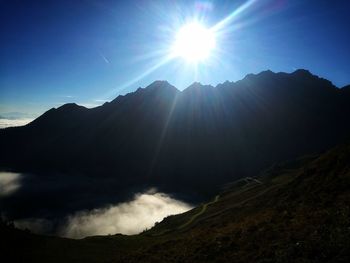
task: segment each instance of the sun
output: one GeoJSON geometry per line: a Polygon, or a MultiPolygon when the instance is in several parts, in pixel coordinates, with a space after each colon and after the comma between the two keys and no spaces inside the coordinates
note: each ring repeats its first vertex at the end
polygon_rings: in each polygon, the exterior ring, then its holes
{"type": "Polygon", "coordinates": [[[211,54],[214,49],[216,44],[215,35],[210,29],[208,29],[201,24],[197,22],[193,22],[188,24],[187,24],[180,28],[176,35],[174,43],[172,47],[172,55],[176,57],[180,57],[184,59],[189,62],[198,62],[206,60],[211,54]]]}

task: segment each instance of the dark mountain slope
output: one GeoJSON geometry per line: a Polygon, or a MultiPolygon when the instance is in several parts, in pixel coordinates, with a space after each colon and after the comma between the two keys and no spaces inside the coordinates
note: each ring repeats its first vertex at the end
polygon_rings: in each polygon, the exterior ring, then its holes
{"type": "Polygon", "coordinates": [[[275,165],[257,177],[244,178],[227,185],[224,191],[211,201],[183,214],[169,217],[165,219],[150,230],[136,236],[125,236],[121,235],[94,237],[77,240],[38,236],[0,225],[1,233],[0,237],[5,245],[4,253],[11,255],[16,262],[348,262],[350,258],[350,151],[350,144],[340,146],[320,156],[310,156],[275,165]]]}
{"type": "Polygon", "coordinates": [[[340,90],[345,94],[347,94],[347,96],[350,96],[350,85],[344,87],[340,90]]]}
{"type": "Polygon", "coordinates": [[[178,216],[169,217],[144,234],[156,237],[160,239],[157,244],[138,253],[131,253],[134,261],[127,257],[125,262],[139,262],[140,257],[144,263],[156,260],[175,259],[180,262],[337,262],[347,262],[350,258],[350,219],[350,149],[349,145],[340,146],[325,154],[318,156],[303,158],[295,161],[277,165],[266,171],[259,177],[242,179],[232,184],[213,201],[208,204],[178,216]],[[168,237],[168,241],[163,241],[159,237],[168,237]],[[206,206],[204,213],[202,208],[206,206]]]}
{"type": "Polygon", "coordinates": [[[87,109],[73,104],[65,105],[57,109],[52,109],[27,126],[2,130],[0,134],[0,143],[2,150],[0,154],[0,165],[27,171],[55,171],[88,174],[92,176],[112,176],[117,179],[117,187],[147,184],[162,187],[166,190],[188,192],[203,192],[212,191],[219,185],[237,178],[254,175],[260,170],[278,161],[289,159],[304,154],[322,151],[341,141],[349,134],[350,124],[347,120],[350,113],[350,99],[328,81],[313,75],[305,70],[298,70],[291,74],[266,71],[256,75],[248,75],[242,80],[234,83],[226,82],[216,87],[206,86],[196,83],[181,92],[165,81],[158,81],[145,88],[121,97],[94,109],[87,109]]]}

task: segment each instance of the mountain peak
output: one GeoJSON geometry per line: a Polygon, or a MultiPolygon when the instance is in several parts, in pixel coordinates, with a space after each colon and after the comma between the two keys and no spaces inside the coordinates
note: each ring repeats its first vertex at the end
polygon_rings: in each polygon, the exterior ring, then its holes
{"type": "Polygon", "coordinates": [[[165,94],[163,93],[170,94],[175,94],[180,91],[174,86],[172,85],[167,81],[163,80],[157,80],[155,81],[146,87],[142,89],[142,88],[137,90],[143,92],[147,92],[155,93],[153,92],[165,94]]]}
{"type": "Polygon", "coordinates": [[[261,72],[256,75],[271,75],[276,74],[276,73],[268,69],[268,70],[261,71],[261,72]]]}
{"type": "Polygon", "coordinates": [[[78,107],[80,106],[75,103],[67,103],[65,104],[64,104],[58,108],[73,108],[78,107]]]}
{"type": "Polygon", "coordinates": [[[295,70],[292,74],[294,75],[305,76],[314,76],[309,70],[303,69],[299,69],[295,70]]]}
{"type": "Polygon", "coordinates": [[[165,80],[157,80],[151,83],[151,84],[144,88],[145,89],[149,90],[150,89],[160,89],[158,88],[167,89],[173,89],[177,90],[176,88],[167,81],[165,80]]]}
{"type": "Polygon", "coordinates": [[[162,96],[173,96],[180,91],[175,86],[171,85],[168,81],[164,80],[156,80],[149,85],[144,88],[140,87],[135,91],[127,94],[125,95],[120,95],[113,100],[112,100],[110,104],[112,105],[117,103],[121,100],[134,97],[137,96],[142,96],[146,94],[151,95],[158,94],[162,96]]]}
{"type": "Polygon", "coordinates": [[[263,71],[262,71],[256,74],[252,73],[246,75],[242,80],[252,79],[264,77],[269,77],[274,75],[277,74],[270,70],[265,70],[263,71]]]}
{"type": "Polygon", "coordinates": [[[79,105],[75,103],[67,103],[57,108],[58,111],[71,111],[81,109],[87,109],[83,106],[79,105]]]}
{"type": "Polygon", "coordinates": [[[197,91],[204,90],[213,89],[214,87],[210,85],[204,85],[199,82],[195,82],[193,83],[182,91],[185,93],[193,91],[197,91]]]}

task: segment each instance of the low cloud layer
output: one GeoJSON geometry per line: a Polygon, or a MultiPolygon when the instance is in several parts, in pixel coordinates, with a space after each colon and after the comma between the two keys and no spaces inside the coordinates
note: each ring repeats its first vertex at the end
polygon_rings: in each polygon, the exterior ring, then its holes
{"type": "Polygon", "coordinates": [[[67,225],[61,229],[59,235],[74,238],[81,238],[94,235],[104,235],[120,233],[125,234],[137,234],[148,228],[152,227],[157,221],[161,221],[164,217],[185,212],[192,208],[191,206],[183,202],[174,199],[163,193],[146,192],[146,193],[136,195],[134,200],[105,208],[101,209],[96,209],[89,211],[79,212],[68,218],[67,225]]]}
{"type": "Polygon", "coordinates": [[[4,119],[0,118],[0,129],[3,128],[11,127],[22,126],[27,124],[34,120],[32,119],[4,119]]]}
{"type": "Polygon", "coordinates": [[[182,213],[192,208],[188,203],[177,200],[175,196],[155,191],[145,191],[145,187],[134,189],[123,187],[114,177],[92,178],[81,175],[47,174],[24,174],[0,172],[0,211],[7,219],[13,221],[18,228],[31,230],[33,233],[55,235],[76,238],[80,238],[93,235],[104,235],[120,233],[125,234],[136,234],[152,226],[167,216],[182,213]]]}
{"type": "Polygon", "coordinates": [[[8,196],[15,192],[20,186],[20,181],[21,177],[20,174],[16,173],[6,172],[0,172],[0,197],[8,196]]]}

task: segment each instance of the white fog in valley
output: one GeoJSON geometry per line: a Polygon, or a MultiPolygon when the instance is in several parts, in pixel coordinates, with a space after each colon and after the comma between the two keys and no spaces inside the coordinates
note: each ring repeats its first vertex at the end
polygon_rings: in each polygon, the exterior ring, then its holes
{"type": "Polygon", "coordinates": [[[7,172],[0,172],[0,197],[2,197],[10,195],[19,189],[21,176],[19,173],[7,172]]]}
{"type": "MultiPolygon", "coordinates": [[[[157,222],[161,221],[168,216],[183,213],[193,208],[191,205],[176,199],[169,195],[158,191],[155,188],[147,191],[138,193],[129,201],[116,204],[112,204],[91,210],[84,210],[75,212],[66,217],[50,219],[47,219],[45,214],[41,217],[29,217],[13,219],[15,226],[21,229],[29,229],[31,232],[39,234],[52,234],[65,237],[74,238],[82,238],[95,235],[106,235],[119,233],[128,235],[137,234],[146,229],[150,229],[157,222]]],[[[62,188],[59,184],[57,189],[51,187],[58,185],[56,180],[44,182],[33,175],[29,177],[19,173],[7,172],[0,172],[0,173],[0,196],[4,201],[11,197],[19,191],[24,191],[23,205],[27,203],[26,195],[36,193],[44,199],[46,193],[42,190],[47,188],[55,192],[62,188]],[[24,183],[24,177],[28,180],[24,183]],[[33,186],[28,181],[32,181],[33,186]]],[[[57,197],[58,199],[63,192],[58,192],[57,197]]],[[[90,198],[94,198],[93,194],[90,198]]]]}
{"type": "Polygon", "coordinates": [[[120,233],[123,234],[136,234],[152,227],[157,222],[161,221],[164,217],[185,212],[192,208],[190,205],[172,198],[168,195],[163,193],[155,193],[150,191],[145,193],[135,195],[134,199],[131,201],[100,209],[96,209],[88,211],[79,212],[69,217],[67,224],[60,232],[59,235],[74,238],[81,238],[94,235],[104,235],[120,233]]]}
{"type": "Polygon", "coordinates": [[[0,129],[3,128],[13,127],[22,126],[27,124],[34,120],[32,119],[6,119],[0,118],[0,129]]]}

